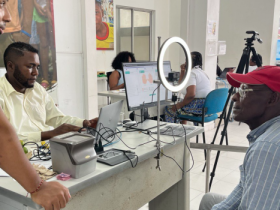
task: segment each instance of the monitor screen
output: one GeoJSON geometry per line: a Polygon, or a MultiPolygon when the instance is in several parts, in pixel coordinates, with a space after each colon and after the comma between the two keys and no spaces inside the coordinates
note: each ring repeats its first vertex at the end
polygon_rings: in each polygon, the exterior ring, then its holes
{"type": "Polygon", "coordinates": [[[277,48],[276,57],[276,61],[278,61],[279,63],[280,59],[280,39],[278,40],[277,41],[277,46],[276,50],[277,48]]]}
{"type": "MultiPolygon", "coordinates": [[[[131,111],[147,107],[157,106],[157,90],[158,84],[153,83],[153,81],[158,79],[157,62],[144,62],[142,63],[123,63],[124,78],[128,109],[130,111],[131,111]]],[[[168,73],[171,72],[171,66],[169,61],[164,61],[164,68],[165,76],[168,77],[168,73]]],[[[160,101],[166,101],[166,90],[162,84],[160,87],[160,101]]],[[[168,101],[172,99],[172,92],[168,91],[167,97],[168,101]]]]}

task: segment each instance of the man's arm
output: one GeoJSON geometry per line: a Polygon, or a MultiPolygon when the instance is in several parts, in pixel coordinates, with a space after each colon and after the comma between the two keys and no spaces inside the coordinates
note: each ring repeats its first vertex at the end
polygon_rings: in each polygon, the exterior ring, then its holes
{"type": "MultiPolygon", "coordinates": [[[[249,210],[262,209],[266,210],[273,209],[279,209],[280,191],[280,160],[280,146],[277,144],[269,142],[269,137],[265,141],[255,142],[253,146],[247,153],[245,159],[246,163],[244,166],[245,182],[244,180],[243,194],[240,206],[240,209],[245,209],[249,210]]],[[[273,136],[273,138],[277,138],[277,136],[273,136]]]]}
{"type": "Polygon", "coordinates": [[[280,191],[280,160],[280,150],[279,145],[275,145],[268,142],[256,142],[248,151],[245,157],[244,163],[241,169],[241,174],[244,174],[244,177],[242,187],[240,182],[238,189],[233,191],[227,199],[219,204],[214,206],[213,210],[239,209],[254,210],[258,209],[266,210],[270,210],[279,209],[280,191]],[[230,208],[232,206],[235,208],[230,208]],[[235,205],[232,205],[235,202],[235,205]]]}
{"type": "Polygon", "coordinates": [[[109,82],[110,90],[116,90],[124,88],[124,83],[119,85],[118,86],[119,77],[120,79],[120,74],[119,72],[115,70],[116,71],[113,71],[109,78],[109,82]]]}
{"type": "Polygon", "coordinates": [[[234,210],[238,209],[238,207],[240,203],[242,196],[243,189],[242,188],[241,183],[239,183],[232,192],[225,200],[218,204],[212,207],[212,210],[234,210]]]}
{"type": "MultiPolygon", "coordinates": [[[[8,121],[2,110],[0,108],[0,167],[16,180],[20,183],[27,192],[31,192],[35,191],[40,184],[41,180],[26,157],[21,146],[21,145],[13,128],[8,121]]],[[[70,197],[68,189],[56,182],[44,182],[38,192],[32,194],[33,201],[41,205],[46,209],[56,209],[64,208],[70,197]]]]}

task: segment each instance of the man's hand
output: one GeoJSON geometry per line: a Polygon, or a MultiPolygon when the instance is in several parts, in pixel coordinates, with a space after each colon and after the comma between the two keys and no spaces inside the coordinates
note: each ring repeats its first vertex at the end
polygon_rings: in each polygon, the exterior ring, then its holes
{"type": "Polygon", "coordinates": [[[64,124],[66,123],[63,124],[55,129],[53,131],[55,135],[55,136],[60,135],[65,133],[78,131],[82,128],[80,127],[68,124],[64,124]]]}
{"type": "Polygon", "coordinates": [[[172,106],[172,111],[176,112],[178,110],[182,108],[183,106],[181,102],[178,103],[172,106]]]}
{"type": "Polygon", "coordinates": [[[44,182],[41,187],[39,191],[31,195],[32,200],[36,203],[42,206],[46,210],[60,210],[60,209],[65,207],[71,197],[71,196],[68,189],[59,183],[57,182],[44,182]]]}
{"type": "Polygon", "coordinates": [[[96,128],[98,120],[98,118],[93,118],[95,119],[88,120],[84,120],[83,123],[83,127],[89,127],[96,128]]]}
{"type": "Polygon", "coordinates": [[[177,109],[176,105],[173,105],[172,107],[172,111],[175,112],[177,111],[177,109]]]}
{"type": "Polygon", "coordinates": [[[80,127],[68,124],[65,124],[65,123],[61,125],[55,129],[50,131],[41,132],[41,140],[45,140],[53,138],[55,136],[57,136],[65,133],[72,132],[76,132],[80,130],[82,128],[80,127]]]}

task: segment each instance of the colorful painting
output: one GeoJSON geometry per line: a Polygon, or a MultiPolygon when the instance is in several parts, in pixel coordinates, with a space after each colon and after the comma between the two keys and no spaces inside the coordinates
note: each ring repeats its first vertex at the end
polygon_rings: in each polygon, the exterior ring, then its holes
{"type": "Polygon", "coordinates": [[[96,46],[97,50],[114,50],[114,11],[113,0],[95,0],[96,21],[96,46]]]}
{"type": "MultiPolygon", "coordinates": [[[[53,0],[9,0],[8,9],[11,15],[12,20],[6,26],[5,33],[0,36],[0,56],[2,57],[5,50],[10,43],[19,41],[31,44],[34,47],[39,50],[40,64],[39,75],[37,80],[45,89],[49,90],[57,86],[56,54],[55,45],[54,20],[53,0]]],[[[0,59],[0,67],[4,67],[3,59],[0,59]]]]}

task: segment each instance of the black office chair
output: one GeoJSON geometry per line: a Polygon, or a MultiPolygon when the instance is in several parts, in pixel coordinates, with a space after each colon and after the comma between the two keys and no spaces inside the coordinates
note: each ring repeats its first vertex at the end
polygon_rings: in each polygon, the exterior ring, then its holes
{"type": "MultiPolygon", "coordinates": [[[[109,78],[112,73],[112,71],[110,72],[106,72],[107,80],[107,91],[111,90],[110,89],[109,82],[109,78]]],[[[110,102],[110,98],[108,95],[107,99],[107,103],[109,106],[110,102]]]]}

